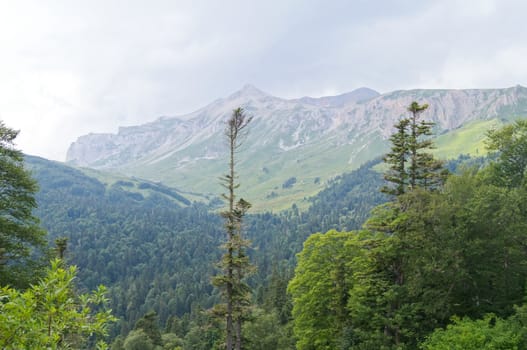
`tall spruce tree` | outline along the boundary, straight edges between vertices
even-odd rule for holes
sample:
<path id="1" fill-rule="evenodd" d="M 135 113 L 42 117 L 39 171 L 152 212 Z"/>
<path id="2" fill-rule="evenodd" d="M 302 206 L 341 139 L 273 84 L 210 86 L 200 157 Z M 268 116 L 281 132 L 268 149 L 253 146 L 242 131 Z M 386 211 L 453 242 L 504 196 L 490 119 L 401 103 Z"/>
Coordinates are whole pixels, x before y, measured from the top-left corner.
<path id="1" fill-rule="evenodd" d="M 409 106 L 407 110 L 411 113 L 410 117 L 403 118 L 394 125 L 396 132 L 389 138 L 392 145 L 390 152 L 384 156 L 384 161 L 390 166 L 384 177 L 386 181 L 392 183 L 392 186 L 384 186 L 381 191 L 388 194 L 396 196 L 402 195 L 410 189 L 421 187 L 425 189 L 435 189 L 443 183 L 446 175 L 442 162 L 434 158 L 434 156 L 426 151 L 433 148 L 433 143 L 428 137 L 432 135 L 432 129 L 434 123 L 419 119 L 421 114 L 429 108 L 428 104 L 419 105 L 415 100 Z"/>
<path id="2" fill-rule="evenodd" d="M 385 180 L 393 184 L 395 187 L 384 186 L 380 191 L 388 194 L 397 196 L 402 195 L 406 191 L 408 184 L 407 161 L 409 150 L 407 130 L 409 123 L 409 119 L 407 118 L 402 119 L 394 126 L 397 131 L 390 137 L 390 141 L 392 144 L 391 150 L 384 158 L 384 162 L 389 165 L 389 169 L 384 176 Z"/>
<path id="3" fill-rule="evenodd" d="M 385 299 L 385 310 L 382 314 L 383 334 L 384 341 L 399 346 L 404 343 L 406 329 L 412 329 L 405 322 L 409 308 L 406 302 L 406 298 L 410 292 L 409 280 L 410 268 L 407 262 L 412 259 L 413 252 L 411 247 L 423 238 L 421 230 L 414 231 L 413 227 L 414 223 L 419 221 L 419 217 L 409 221 L 408 219 L 415 204 L 419 203 L 423 205 L 420 210 L 426 209 L 429 191 L 437 188 L 442 185 L 448 173 L 443 169 L 441 161 L 437 160 L 427 151 L 433 147 L 433 143 L 428 137 L 432 135 L 432 128 L 434 123 L 420 119 L 423 112 L 428 109 L 428 104 L 420 105 L 416 102 L 412 102 L 407 109 L 412 114 L 408 117 L 401 119 L 395 126 L 396 131 L 390 138 L 392 145 L 391 150 L 383 159 L 390 166 L 384 178 L 393 185 L 382 187 L 382 192 L 395 196 L 394 202 L 378 209 L 377 214 L 370 219 L 365 226 L 373 231 L 380 231 L 381 253 L 382 259 L 375 259 L 374 269 L 378 269 L 379 275 L 384 275 L 385 292 L 391 296 Z"/>
<path id="4" fill-rule="evenodd" d="M 37 272 L 42 271 L 45 265 L 41 258 L 46 246 L 45 238 L 46 232 L 39 227 L 39 219 L 32 214 L 37 205 L 34 197 L 38 187 L 28 171 L 24 167 L 23 154 L 14 147 L 14 141 L 19 132 L 8 127 L 0 120 L 0 286 L 9 284 L 15 287 L 26 287 L 35 280 Z"/>
<path id="5" fill-rule="evenodd" d="M 246 116 L 242 108 L 236 108 L 227 123 L 225 134 L 229 147 L 229 172 L 221 178 L 221 185 L 227 189 L 227 193 L 222 195 L 228 203 L 228 208 L 221 213 L 225 220 L 225 227 L 227 242 L 223 245 L 226 251 L 219 263 L 223 273 L 213 278 L 213 284 L 221 290 L 225 304 L 216 306 L 216 312 L 225 317 L 226 323 L 225 344 L 227 350 L 240 350 L 242 346 L 242 325 L 249 301 L 250 287 L 246 284 L 245 279 L 252 269 L 246 250 L 250 242 L 242 237 L 242 231 L 243 217 L 251 205 L 241 197 L 237 202 L 235 191 L 239 186 L 236 180 L 236 161 L 235 156 L 241 145 L 246 133 L 246 128 L 252 119 Z"/>

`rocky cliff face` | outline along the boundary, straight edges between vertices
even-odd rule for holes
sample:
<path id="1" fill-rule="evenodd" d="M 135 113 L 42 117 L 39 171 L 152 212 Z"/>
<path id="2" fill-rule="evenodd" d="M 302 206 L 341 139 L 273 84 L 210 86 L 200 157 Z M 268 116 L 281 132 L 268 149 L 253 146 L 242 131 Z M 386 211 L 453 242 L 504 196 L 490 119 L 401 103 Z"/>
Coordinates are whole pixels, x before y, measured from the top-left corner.
<path id="1" fill-rule="evenodd" d="M 216 179 L 221 173 L 226 148 L 223 142 L 224 123 L 234 109 L 240 106 L 254 118 L 250 126 L 250 134 L 240 155 L 241 162 L 246 164 L 245 172 L 253 179 L 256 187 L 264 183 L 269 183 L 264 192 L 268 192 L 286 176 L 305 175 L 307 182 L 312 177 L 326 178 L 357 166 L 362 162 L 384 152 L 395 121 L 407 113 L 406 108 L 413 100 L 431 105 L 423 117 L 436 123 L 436 131 L 440 133 L 455 129 L 471 121 L 527 115 L 527 88 L 519 86 L 505 89 L 471 90 L 419 90 L 397 91 L 381 95 L 372 90 L 364 88 L 340 96 L 287 100 L 272 96 L 249 85 L 226 98 L 220 99 L 189 115 L 178 118 L 161 118 L 145 125 L 121 128 L 117 134 L 92 134 L 80 137 L 68 150 L 67 161 L 76 165 L 112 170 L 187 187 L 193 190 L 202 192 L 212 188 L 206 184 L 212 183 L 216 187 Z"/>
<path id="2" fill-rule="evenodd" d="M 215 139 L 223 132 L 224 122 L 234 108 L 242 106 L 248 114 L 253 115 L 256 121 L 269 130 L 264 133 L 273 138 L 273 134 L 291 133 L 291 135 L 285 135 L 284 139 L 292 137 L 295 144 L 290 145 L 287 140 L 283 140 L 281 149 L 287 149 L 307 140 L 301 137 L 307 130 L 311 133 L 323 132 L 333 124 L 332 119 L 336 118 L 339 110 L 348 105 L 353 105 L 378 96 L 377 92 L 364 88 L 339 96 L 323 97 L 318 99 L 306 97 L 294 100 L 286 100 L 271 96 L 248 84 L 242 89 L 226 98 L 217 100 L 206 107 L 186 116 L 170 118 L 165 117 L 144 125 L 120 128 L 117 134 L 91 134 L 82 136 L 71 145 L 67 153 L 67 162 L 77 165 L 98 168 L 112 168 L 119 167 L 146 157 L 152 161 L 161 160 L 172 154 L 178 153 L 210 138 Z M 202 157 L 213 157 L 212 151 L 203 148 Z M 269 140 L 258 140 L 265 144 Z"/>

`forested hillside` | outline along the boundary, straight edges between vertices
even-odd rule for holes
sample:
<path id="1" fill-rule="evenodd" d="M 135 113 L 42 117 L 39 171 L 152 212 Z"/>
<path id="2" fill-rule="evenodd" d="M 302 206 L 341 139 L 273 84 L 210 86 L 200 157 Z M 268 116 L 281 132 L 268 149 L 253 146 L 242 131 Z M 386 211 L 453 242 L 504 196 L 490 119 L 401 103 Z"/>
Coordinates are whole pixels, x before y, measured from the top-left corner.
<path id="1" fill-rule="evenodd" d="M 527 350 L 527 62 L 526 0 L 459 1 L 322 1 L 0 1 L 0 308 L 0 350 Z"/>
<path id="2" fill-rule="evenodd" d="M 212 209 L 201 203 L 190 203 L 183 195 L 171 189 L 158 190 L 156 184 L 135 179 L 128 181 L 121 180 L 110 186 L 73 168 L 36 157 L 26 157 L 26 163 L 41 186 L 37 196 L 39 207 L 36 213 L 49 233 L 49 241 L 59 237 L 68 237 L 67 260 L 79 267 L 79 285 L 85 289 L 92 289 L 102 283 L 109 287 L 112 310 L 122 319 L 113 334 L 127 333 L 139 317 L 152 310 L 157 312 L 162 328 L 172 315 L 180 317 L 191 312 L 193 307 L 210 308 L 218 299 L 209 281 L 215 271 L 214 264 L 220 254 L 219 245 L 223 238 L 221 218 Z M 251 282 L 261 299 L 271 280 L 273 271 L 290 275 L 295 263 L 295 254 L 300 251 L 304 240 L 313 232 L 323 232 L 333 228 L 350 230 L 360 228 L 370 209 L 386 199 L 376 191 L 381 183 L 381 175 L 370 169 L 376 161 L 335 179 L 317 196 L 311 199 L 312 205 L 308 211 L 302 212 L 295 206 L 280 214 L 263 213 L 247 216 L 246 229 L 253 247 L 250 253 L 258 269 Z"/>
<path id="3" fill-rule="evenodd" d="M 449 337 L 455 337 L 456 327 L 474 327 L 480 318 L 495 318 L 500 325 L 515 327 L 523 318 L 521 309 L 515 309 L 523 300 L 527 271 L 524 267 L 523 233 L 527 220 L 525 208 L 525 122 L 520 121 L 488 133 L 486 144 L 492 152 L 486 158 L 474 158 L 464 155 L 446 165 L 420 150 L 433 146 L 429 139 L 420 142 L 420 133 L 427 136 L 432 124 L 412 124 L 410 119 L 402 119 L 396 126 L 400 130 L 392 136 L 393 149 L 385 158 L 368 162 L 359 168 L 330 180 L 318 195 L 307 199 L 310 204 L 307 210 L 301 210 L 294 204 L 287 210 L 276 213 L 266 212 L 245 216 L 243 228 L 251 242 L 248 253 L 257 270 L 248 280 L 252 295 L 243 330 L 244 343 L 252 349 L 343 349 L 421 347 L 432 349 Z M 223 205 L 219 198 L 209 198 L 209 204 L 193 201 L 197 195 L 141 179 L 109 176 L 106 183 L 104 173 L 85 172 L 63 164 L 28 156 L 24 163 L 41 187 L 36 196 L 38 208 L 35 212 L 66 263 L 78 267 L 78 289 L 81 293 L 99 288 L 100 283 L 108 286 L 108 305 L 118 319 L 109 329 L 114 349 L 131 349 L 138 346 L 192 349 L 214 349 L 221 345 L 222 322 L 209 311 L 220 302 L 220 294 L 211 284 L 212 277 L 220 273 L 217 266 L 225 236 L 219 210 Z M 416 129 L 417 137 L 407 136 L 411 127 Z M 414 114 L 427 107 L 416 104 Z M 433 329 L 449 326 L 444 334 Z M 47 273 L 52 274 L 63 265 L 57 265 Z M 454 323 L 450 321 L 453 316 L 462 318 Z"/>
<path id="4" fill-rule="evenodd" d="M 160 329 L 173 329 L 175 323 L 180 324 L 179 337 L 184 338 L 196 326 L 196 322 L 210 322 L 199 318 L 199 310 L 209 309 L 220 298 L 210 284 L 210 277 L 217 272 L 214 265 L 221 253 L 219 246 L 223 239 L 221 218 L 215 212 L 218 201 L 213 208 L 197 202 L 192 203 L 173 189 L 154 190 L 159 185 L 135 179 L 117 181 L 111 186 L 68 166 L 34 157 L 26 157 L 26 163 L 41 186 L 37 198 L 39 205 L 37 213 L 48 232 L 51 243 L 57 237 L 68 237 L 67 261 L 79 267 L 78 280 L 81 290 L 92 290 L 102 283 L 109 287 L 110 306 L 120 319 L 113 329 L 113 336 L 128 334 L 138 319 L 152 310 L 157 314 L 157 324 Z M 325 232 L 332 229 L 343 231 L 359 229 L 367 218 L 371 208 L 389 199 L 378 190 L 383 185 L 382 174 L 371 169 L 381 163 L 379 159 L 367 163 L 353 172 L 341 175 L 330 182 L 324 190 L 310 200 L 311 205 L 307 211 L 300 211 L 296 206 L 278 214 L 267 213 L 247 215 L 246 230 L 252 242 L 251 258 L 257 267 L 257 271 L 250 281 L 256 304 L 269 310 L 280 309 L 284 325 L 290 318 L 290 308 L 285 289 L 296 263 L 296 254 L 301 251 L 303 242 L 314 232 Z M 448 166 L 453 169 L 468 158 L 463 157 Z"/>
<path id="5" fill-rule="evenodd" d="M 392 195 L 389 202 L 374 209 L 362 230 L 343 232 L 331 231 L 310 236 L 305 243 L 288 289 L 293 299 L 293 321 L 297 349 L 521 349 L 527 346 L 525 299 L 527 272 L 524 262 L 527 257 L 525 247 L 527 223 L 526 179 L 527 155 L 527 121 L 520 121 L 489 133 L 486 142 L 494 157 L 484 167 L 466 167 L 458 174 L 451 174 L 448 178 L 438 177 L 445 184 L 438 186 L 432 181 L 437 163 L 420 149 L 427 143 L 418 142 L 407 129 L 418 125 L 403 118 L 397 125 L 399 131 L 392 136 L 392 150 L 385 159 L 390 167 L 385 176 L 389 184 L 384 191 Z M 416 105 L 414 116 L 423 107 Z M 420 124 L 422 133 L 427 125 Z"/>

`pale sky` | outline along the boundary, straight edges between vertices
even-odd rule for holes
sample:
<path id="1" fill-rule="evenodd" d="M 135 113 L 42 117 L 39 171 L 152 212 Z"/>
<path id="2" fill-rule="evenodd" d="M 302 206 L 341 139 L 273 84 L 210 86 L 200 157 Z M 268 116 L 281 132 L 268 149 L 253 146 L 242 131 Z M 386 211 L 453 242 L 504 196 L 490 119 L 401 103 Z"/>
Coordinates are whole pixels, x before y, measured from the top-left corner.
<path id="1" fill-rule="evenodd" d="M 80 136 L 92 132 L 116 132 L 118 126 L 137 125 L 165 116 L 183 115 L 200 108 L 218 98 L 227 96 L 249 83 L 273 95 L 288 98 L 339 94 L 364 86 L 383 92 L 415 88 L 496 88 L 527 84 L 527 0 L 341 0 L 278 0 L 140 1 L 84 0 L 46 1 L 0 0 L 0 118 L 9 126 L 22 131 L 16 145 L 26 153 L 63 161 L 69 144 Z"/>

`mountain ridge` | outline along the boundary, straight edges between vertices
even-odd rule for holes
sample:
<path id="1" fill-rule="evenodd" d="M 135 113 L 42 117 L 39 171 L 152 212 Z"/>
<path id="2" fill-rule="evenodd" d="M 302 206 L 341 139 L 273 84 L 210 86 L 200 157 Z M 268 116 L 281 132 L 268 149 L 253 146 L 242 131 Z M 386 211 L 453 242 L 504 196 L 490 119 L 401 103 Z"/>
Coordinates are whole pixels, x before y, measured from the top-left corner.
<path id="1" fill-rule="evenodd" d="M 164 118 L 138 126 L 120 128 L 118 134 L 93 134 L 82 136 L 68 149 L 67 160 L 70 164 L 112 171 L 185 187 L 189 190 L 204 193 L 218 194 L 217 178 L 225 171 L 226 149 L 223 139 L 224 122 L 236 107 L 241 107 L 254 118 L 249 127 L 249 134 L 239 156 L 239 171 L 249 194 L 259 202 L 267 202 L 274 208 L 278 200 L 301 199 L 320 190 L 323 182 L 345 172 L 357 168 L 360 164 L 386 152 L 393 125 L 401 116 L 407 115 L 407 107 L 413 100 L 431 105 L 423 117 L 436 123 L 435 132 L 439 134 L 455 130 L 471 122 L 495 119 L 508 120 L 527 115 L 527 88 L 520 86 L 502 89 L 435 90 L 429 89 L 399 90 L 379 95 L 373 90 L 361 90 L 332 97 L 284 99 L 270 95 L 251 85 L 246 85 L 240 90 L 214 102 L 184 117 Z M 292 188 L 281 186 L 292 177 L 298 179 Z"/>

